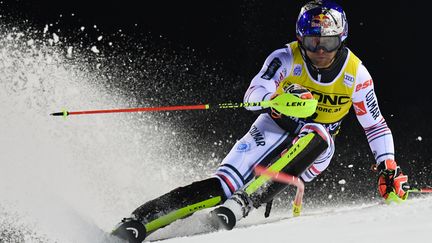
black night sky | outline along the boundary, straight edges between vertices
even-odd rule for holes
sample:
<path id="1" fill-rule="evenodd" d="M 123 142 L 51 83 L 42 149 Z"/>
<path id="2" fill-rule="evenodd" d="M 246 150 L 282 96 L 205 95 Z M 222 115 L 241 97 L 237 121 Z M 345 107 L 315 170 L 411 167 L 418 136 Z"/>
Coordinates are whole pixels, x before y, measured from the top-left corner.
<path id="1" fill-rule="evenodd" d="M 198 102 L 217 102 L 241 100 L 250 80 L 259 70 L 266 56 L 274 50 L 295 39 L 295 23 L 300 7 L 307 1 L 257 0 L 148 1 L 77 0 L 73 1 L 33 0 L 2 0 L 0 14 L 12 16 L 16 19 L 25 19 L 41 29 L 48 24 L 73 40 L 76 36 L 76 32 L 84 25 L 88 31 L 84 41 L 93 42 L 100 35 L 105 36 L 103 41 L 115 41 L 120 32 L 127 37 L 129 43 L 140 43 L 157 56 L 161 50 L 176 54 L 180 61 L 183 52 L 188 57 L 193 56 L 192 60 L 188 60 L 189 70 L 181 76 L 191 80 L 195 77 L 203 77 L 203 73 L 221 72 L 220 77 L 212 81 L 215 85 L 208 87 L 206 82 L 200 81 L 195 83 L 174 81 L 172 89 L 190 88 L 191 93 L 186 93 L 179 101 L 183 103 Z M 426 167 L 430 174 L 430 147 L 432 143 L 430 123 L 432 114 L 429 107 L 432 103 L 429 93 L 431 48 L 426 36 L 430 29 L 429 10 L 423 6 L 423 1 L 368 1 L 338 1 L 345 9 L 349 24 L 348 46 L 363 62 L 373 77 L 381 110 L 393 132 L 398 159 L 412 175 L 414 181 L 431 181 L 430 176 L 418 172 Z M 339 152 L 341 156 L 362 153 L 370 153 L 364 134 L 351 114 L 346 120 L 339 142 L 342 148 Z M 255 117 L 245 112 L 233 115 L 231 111 L 214 114 L 216 120 L 221 120 L 221 126 L 210 124 L 213 130 L 222 131 L 236 120 L 241 128 L 233 133 L 241 137 Z M 370 158 L 365 163 L 363 174 L 372 178 L 366 183 L 375 184 L 375 178 L 368 170 Z M 135 44 L 125 44 L 124 48 L 138 57 L 140 50 L 133 50 Z M 171 86 L 176 75 L 169 73 L 158 78 L 168 80 Z M 194 124 L 191 129 L 205 130 L 199 125 Z M 357 140 L 353 146 L 346 147 L 353 139 Z M 338 157 L 334 165 L 332 170 L 337 171 Z M 416 140 L 419 135 L 423 138 L 421 143 Z"/>
<path id="2" fill-rule="evenodd" d="M 39 25 L 52 24 L 64 33 L 85 26 L 90 29 L 97 25 L 97 35 L 103 33 L 109 35 L 120 30 L 127 35 L 132 36 L 137 40 L 143 35 L 155 37 L 154 44 L 169 43 L 169 49 L 180 50 L 188 47 L 195 49 L 200 57 L 214 63 L 234 74 L 250 78 L 257 72 L 266 56 L 272 51 L 295 39 L 295 22 L 299 9 L 306 1 L 248 1 L 244 0 L 224 1 L 136 1 L 129 0 L 117 1 L 92 0 L 92 1 L 13 0 L 2 1 L 2 10 L 27 19 Z M 402 104 L 411 103 L 410 99 L 430 101 L 424 87 L 428 82 L 426 73 L 430 51 L 424 38 L 428 28 L 427 10 L 420 1 L 391 1 L 391 3 L 379 1 L 340 1 L 348 17 L 349 25 L 348 45 L 362 60 L 373 76 L 381 103 Z"/>

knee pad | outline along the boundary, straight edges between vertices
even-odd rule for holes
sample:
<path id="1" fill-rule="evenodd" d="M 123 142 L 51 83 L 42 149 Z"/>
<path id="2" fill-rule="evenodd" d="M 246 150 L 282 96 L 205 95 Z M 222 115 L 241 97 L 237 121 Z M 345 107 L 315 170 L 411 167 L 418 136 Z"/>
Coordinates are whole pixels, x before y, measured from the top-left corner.
<path id="1" fill-rule="evenodd" d="M 301 128 L 297 137 L 293 140 L 293 144 L 301 137 L 305 136 L 306 134 L 313 133 L 318 134 L 316 135 L 320 136 L 327 144 L 329 148 L 333 143 L 333 139 L 329 132 L 327 130 L 323 125 L 316 123 L 307 123 Z"/>
<path id="2" fill-rule="evenodd" d="M 303 134 L 299 134 L 289 149 L 282 154 L 291 153 L 296 154 L 294 158 L 281 170 L 281 172 L 299 177 L 306 169 L 310 167 L 313 163 L 328 147 L 330 142 L 332 141 L 330 135 L 325 130 L 323 126 L 319 125 L 320 126 L 306 126 L 303 130 Z M 286 184 L 270 181 L 257 191 L 252 197 L 253 205 L 256 207 L 260 206 L 262 203 L 266 203 L 273 199 L 275 196 L 285 189 L 288 185 Z M 303 137 L 308 135 L 309 137 L 306 143 L 304 141 L 306 140 L 298 141 Z M 297 150 L 297 153 L 292 152 Z M 278 164 L 278 161 L 274 162 Z"/>

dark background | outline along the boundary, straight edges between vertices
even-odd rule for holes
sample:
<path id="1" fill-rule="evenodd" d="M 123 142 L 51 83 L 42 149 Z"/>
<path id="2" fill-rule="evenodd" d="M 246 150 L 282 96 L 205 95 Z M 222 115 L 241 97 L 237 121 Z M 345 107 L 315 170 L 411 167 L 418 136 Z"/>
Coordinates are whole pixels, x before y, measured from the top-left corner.
<path id="1" fill-rule="evenodd" d="M 215 64 L 233 74 L 250 78 L 257 72 L 266 56 L 272 51 L 295 39 L 295 23 L 300 7 L 307 1 L 284 1 L 280 0 L 260 1 L 237 0 L 231 1 L 134 1 L 130 0 L 116 1 L 94 0 L 90 1 L 18 0 L 2 0 L 2 10 L 14 15 L 24 17 L 41 26 L 51 24 L 64 33 L 75 31 L 82 26 L 86 27 L 89 35 L 112 35 L 120 30 L 126 35 L 135 37 L 136 41 L 145 34 L 147 39 L 154 37 L 152 45 L 169 45 L 170 50 L 181 50 L 192 47 L 198 57 Z M 362 60 L 373 76 L 378 94 L 382 103 L 391 102 L 390 110 L 399 113 L 404 111 L 397 106 L 420 100 L 431 102 L 427 95 L 428 73 L 430 50 L 425 36 L 428 30 L 428 10 L 421 1 L 393 1 L 389 2 L 379 1 L 338 1 L 344 8 L 349 20 L 349 30 L 348 45 Z"/>
<path id="2" fill-rule="evenodd" d="M 122 91 L 134 97 L 137 103 L 153 103 L 156 96 L 159 103 L 168 102 L 175 104 L 199 102 L 206 103 L 242 100 L 245 91 L 252 77 L 257 73 L 268 54 L 295 39 L 295 23 L 300 7 L 307 1 L 269 0 L 264 1 L 244 0 L 218 1 L 214 0 L 198 1 L 113 1 L 91 0 L 84 1 L 8 0 L 0 3 L 2 15 L 7 15 L 16 20 L 24 20 L 41 29 L 48 24 L 50 29 L 73 42 L 90 45 L 97 43 L 107 57 L 107 62 L 116 64 L 125 77 L 119 78 L 116 83 Z M 425 7 L 422 1 L 337 1 L 344 7 L 349 23 L 348 47 L 361 59 L 373 77 L 381 110 L 393 132 L 398 160 L 410 175 L 413 183 L 431 184 L 430 148 L 431 142 L 431 114 L 429 106 L 432 102 L 429 93 L 431 48 L 426 36 L 430 28 L 429 9 Z M 368 169 L 373 162 L 365 137 L 354 116 L 350 114 L 345 121 L 342 133 L 337 139 L 338 148 L 332 165 L 318 182 L 329 190 L 339 191 L 338 178 L 357 177 L 358 183 L 368 186 L 347 185 L 346 196 L 353 199 L 356 190 L 374 185 L 376 177 Z M 167 115 L 160 115 L 188 126 L 178 129 L 180 134 L 194 133 L 201 135 L 181 145 L 194 150 L 197 142 L 211 147 L 217 141 L 231 141 L 213 149 L 223 157 L 237 139 L 243 135 L 256 117 L 247 112 L 217 111 L 213 112 L 184 112 Z M 143 79 L 152 80 L 155 85 L 150 87 L 141 83 Z M 346 166 L 350 164 L 357 165 L 354 173 Z M 85 34 L 78 31 L 83 25 L 86 29 Z M 101 34 L 104 38 L 99 43 L 96 39 Z M 109 49 L 109 42 L 116 48 Z"/>

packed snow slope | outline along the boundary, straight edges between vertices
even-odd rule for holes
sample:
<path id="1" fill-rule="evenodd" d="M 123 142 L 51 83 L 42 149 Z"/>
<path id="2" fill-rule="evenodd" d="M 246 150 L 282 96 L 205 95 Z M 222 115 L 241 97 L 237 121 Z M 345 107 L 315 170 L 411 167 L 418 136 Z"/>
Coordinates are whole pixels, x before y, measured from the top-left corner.
<path id="1" fill-rule="evenodd" d="M 432 237 L 430 232 L 432 228 L 432 196 L 412 199 L 400 205 L 387 205 L 381 202 L 344 206 L 337 206 L 330 208 L 311 209 L 305 208 L 302 216 L 293 218 L 288 207 L 285 212 L 279 211 L 264 220 L 262 210 L 253 211 L 250 217 L 240 221 L 238 227 L 230 231 L 222 231 L 200 235 L 181 237 L 167 240 L 166 242 L 179 243 L 217 243 L 224 242 L 228 243 L 247 242 L 297 242 L 312 243 L 316 242 L 337 243 L 391 242 L 390 241 L 419 243 L 432 242 Z M 188 228 L 192 233 L 197 226 L 192 223 L 191 225 L 185 224 L 186 220 L 181 224 L 179 223 L 170 229 L 162 229 L 166 231 L 165 236 L 172 234 L 187 234 L 184 229 L 182 233 L 180 228 Z"/>

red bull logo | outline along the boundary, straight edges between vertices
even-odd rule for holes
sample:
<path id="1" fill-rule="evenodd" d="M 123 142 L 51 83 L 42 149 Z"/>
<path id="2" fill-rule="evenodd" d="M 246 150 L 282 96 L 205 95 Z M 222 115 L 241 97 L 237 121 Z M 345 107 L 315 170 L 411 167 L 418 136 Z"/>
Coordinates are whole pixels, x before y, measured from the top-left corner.
<path id="1" fill-rule="evenodd" d="M 314 16 L 312 19 L 311 27 L 318 27 L 327 28 L 332 26 L 332 22 L 330 18 L 324 14 L 321 14 Z"/>

